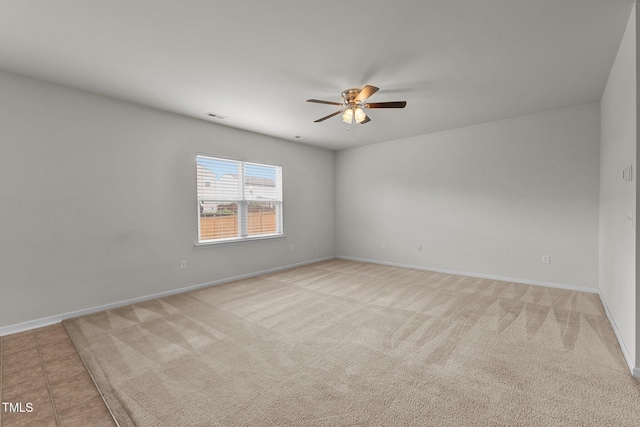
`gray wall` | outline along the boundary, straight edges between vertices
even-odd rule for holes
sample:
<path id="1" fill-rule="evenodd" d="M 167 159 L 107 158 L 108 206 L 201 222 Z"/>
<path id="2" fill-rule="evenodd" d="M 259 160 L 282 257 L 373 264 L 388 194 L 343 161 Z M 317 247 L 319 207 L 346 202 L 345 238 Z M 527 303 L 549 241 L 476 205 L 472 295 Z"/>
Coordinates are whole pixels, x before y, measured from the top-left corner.
<path id="1" fill-rule="evenodd" d="M 411 138 L 339 151 L 336 157 L 337 256 L 341 256 L 473 274 L 596 289 L 598 285 L 598 233 L 599 103 L 583 105 Z M 542 254 L 551 255 L 551 264 L 541 264 Z"/>
<path id="2" fill-rule="evenodd" d="M 600 287 L 601 293 L 621 337 L 623 349 L 630 360 L 636 360 L 636 234 L 635 217 L 632 222 L 626 217 L 630 214 L 634 218 L 636 209 L 637 178 L 636 169 L 637 138 L 636 129 L 637 124 L 636 91 L 636 29 L 634 8 L 628 24 L 601 101 L 602 119 L 601 129 L 600 180 Z M 622 181 L 623 168 L 633 166 L 633 181 Z"/>
<path id="3" fill-rule="evenodd" d="M 0 73 L 0 279 L 0 327 L 16 324 L 227 278 L 244 275 L 334 255 L 334 152 L 266 137 L 19 77 Z M 197 152 L 282 165 L 284 180 L 284 213 L 286 238 L 195 249 L 197 221 L 195 156 Z M 188 260 L 188 269 L 180 270 L 181 259 Z"/>

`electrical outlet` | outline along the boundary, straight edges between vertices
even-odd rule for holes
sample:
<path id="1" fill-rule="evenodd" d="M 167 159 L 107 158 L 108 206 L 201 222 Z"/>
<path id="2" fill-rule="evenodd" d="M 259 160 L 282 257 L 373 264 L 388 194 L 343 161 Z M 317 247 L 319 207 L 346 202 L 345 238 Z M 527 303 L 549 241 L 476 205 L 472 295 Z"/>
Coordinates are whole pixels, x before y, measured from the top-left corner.
<path id="1" fill-rule="evenodd" d="M 290 244 L 289 249 L 290 252 L 294 252 L 294 245 L 292 244 Z"/>
<path id="2" fill-rule="evenodd" d="M 423 251 L 423 247 L 422 245 L 418 245 L 417 250 L 418 252 L 422 252 Z"/>
<path id="3" fill-rule="evenodd" d="M 381 242 L 381 248 L 384 249 L 386 248 L 386 244 L 385 242 Z"/>
<path id="4" fill-rule="evenodd" d="M 542 263 L 545 264 L 550 264 L 550 255 L 542 255 Z"/>
<path id="5" fill-rule="evenodd" d="M 187 260 L 181 260 L 180 263 L 180 269 L 187 269 Z"/>

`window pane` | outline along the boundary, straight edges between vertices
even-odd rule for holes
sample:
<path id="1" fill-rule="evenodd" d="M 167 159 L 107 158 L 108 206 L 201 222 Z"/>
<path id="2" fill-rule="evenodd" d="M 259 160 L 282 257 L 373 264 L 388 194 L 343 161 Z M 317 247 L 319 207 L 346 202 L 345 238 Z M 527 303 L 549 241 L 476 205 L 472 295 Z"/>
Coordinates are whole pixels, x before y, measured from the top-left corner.
<path id="1" fill-rule="evenodd" d="M 245 200 L 269 200 L 274 201 L 281 200 L 279 167 L 273 166 L 250 163 L 245 163 Z"/>
<path id="2" fill-rule="evenodd" d="M 248 213 L 248 220 L 247 227 L 248 235 L 252 236 L 264 234 L 274 234 L 278 231 L 277 222 L 276 202 L 249 202 L 247 207 Z"/>
<path id="3" fill-rule="evenodd" d="M 231 203 L 229 204 L 220 204 L 215 211 L 209 211 L 201 212 L 200 217 L 200 241 L 238 237 L 238 203 Z"/>
<path id="4" fill-rule="evenodd" d="M 200 200 L 208 200 L 237 201 L 241 200 L 241 188 L 238 181 L 239 180 L 241 163 L 233 160 L 220 159 L 197 156 L 198 174 L 198 186 L 199 192 L 198 196 Z M 204 183 L 209 182 L 208 186 Z"/>

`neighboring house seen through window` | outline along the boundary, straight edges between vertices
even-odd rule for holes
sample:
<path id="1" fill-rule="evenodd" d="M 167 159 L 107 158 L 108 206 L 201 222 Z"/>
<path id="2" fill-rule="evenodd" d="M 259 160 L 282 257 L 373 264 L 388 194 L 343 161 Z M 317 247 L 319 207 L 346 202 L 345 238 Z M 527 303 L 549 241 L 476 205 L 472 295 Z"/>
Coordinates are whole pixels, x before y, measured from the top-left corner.
<path id="1" fill-rule="evenodd" d="M 198 227 L 198 243 L 213 243 L 263 237 L 278 236 L 283 234 L 282 208 L 282 168 L 278 166 L 200 155 L 196 155 L 197 173 L 197 192 L 199 216 Z"/>

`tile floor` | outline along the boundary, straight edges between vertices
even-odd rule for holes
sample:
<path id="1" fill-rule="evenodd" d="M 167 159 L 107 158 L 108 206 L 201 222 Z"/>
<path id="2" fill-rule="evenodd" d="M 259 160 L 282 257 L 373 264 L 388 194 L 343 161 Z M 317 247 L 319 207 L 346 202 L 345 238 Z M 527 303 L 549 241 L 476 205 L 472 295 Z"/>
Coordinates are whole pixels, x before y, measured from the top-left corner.
<path id="1" fill-rule="evenodd" d="M 26 426 L 86 426 L 99 427 L 116 425 L 62 324 L 57 324 L 0 338 L 0 423 L 1 427 Z"/>

